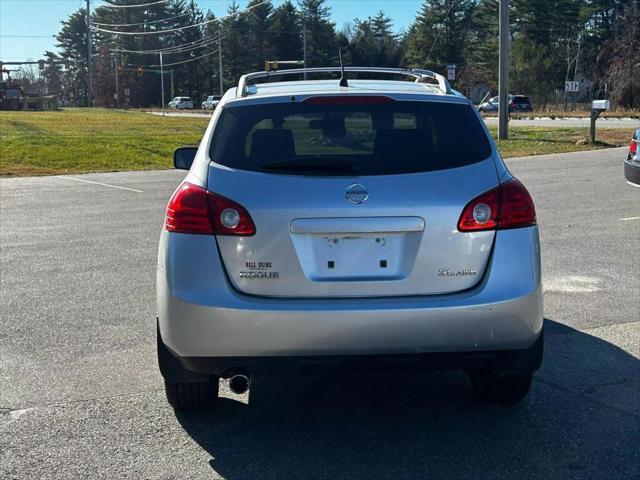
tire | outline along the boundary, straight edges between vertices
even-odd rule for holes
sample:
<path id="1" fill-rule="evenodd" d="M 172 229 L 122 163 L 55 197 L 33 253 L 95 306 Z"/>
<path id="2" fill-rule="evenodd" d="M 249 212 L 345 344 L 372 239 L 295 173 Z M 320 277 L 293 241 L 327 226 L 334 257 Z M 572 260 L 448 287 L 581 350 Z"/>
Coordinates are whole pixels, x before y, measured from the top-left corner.
<path id="1" fill-rule="evenodd" d="M 157 324 L 157 348 L 159 369 L 164 379 L 166 397 L 169 404 L 176 410 L 182 411 L 211 408 L 217 403 L 219 387 L 219 376 L 193 372 L 185 369 L 164 343 L 161 337 L 159 326 Z"/>
<path id="2" fill-rule="evenodd" d="M 470 374 L 471 383 L 476 399 L 480 401 L 508 405 L 518 403 L 526 397 L 530 389 L 532 383 L 533 373 L 529 373 L 508 375 L 503 375 L 490 371 L 477 371 Z"/>
<path id="3" fill-rule="evenodd" d="M 176 410 L 181 411 L 185 411 L 203 409 L 209 409 L 217 403 L 219 386 L 217 381 L 194 383 L 172 382 L 165 379 L 165 390 L 168 403 Z"/>

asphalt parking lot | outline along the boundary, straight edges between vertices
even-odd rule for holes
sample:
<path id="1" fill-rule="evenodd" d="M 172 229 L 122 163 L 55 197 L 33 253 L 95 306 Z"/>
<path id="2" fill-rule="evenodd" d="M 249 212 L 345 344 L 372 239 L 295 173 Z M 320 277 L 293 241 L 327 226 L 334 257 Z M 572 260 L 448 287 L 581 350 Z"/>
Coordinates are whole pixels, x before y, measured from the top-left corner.
<path id="1" fill-rule="evenodd" d="M 528 186 L 536 202 L 542 238 L 546 321 L 545 362 L 536 377 L 530 396 L 518 407 L 502 407 L 474 404 L 464 374 L 445 372 L 420 375 L 347 378 L 285 379 L 255 382 L 250 402 L 223 389 L 224 400 L 213 413 L 175 414 L 166 403 L 155 361 L 155 255 L 166 202 L 184 174 L 165 171 L 0 179 L 0 475 L 1 479 L 120 478 L 332 479 L 549 478 L 640 478 L 640 191 L 624 183 L 622 162 L 627 149 L 612 150 L 508 160 L 509 168 Z"/>

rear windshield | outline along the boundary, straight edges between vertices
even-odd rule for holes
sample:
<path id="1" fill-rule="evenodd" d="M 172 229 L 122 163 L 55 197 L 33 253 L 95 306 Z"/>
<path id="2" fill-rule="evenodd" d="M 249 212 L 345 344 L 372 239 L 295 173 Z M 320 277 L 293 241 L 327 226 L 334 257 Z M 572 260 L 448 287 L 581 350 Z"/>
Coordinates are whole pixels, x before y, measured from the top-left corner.
<path id="1" fill-rule="evenodd" d="M 527 97 L 514 97 L 513 100 L 514 103 L 519 104 L 526 104 L 530 103 L 529 98 Z"/>
<path id="2" fill-rule="evenodd" d="M 485 159 L 491 155 L 491 146 L 484 131 L 471 107 L 467 105 L 431 102 L 411 102 L 400 101 L 383 104 L 341 105 L 290 103 L 225 107 L 216 129 L 210 151 L 211 159 L 217 163 L 236 169 L 298 174 L 351 175 L 381 175 L 432 171 L 469 165 Z"/>

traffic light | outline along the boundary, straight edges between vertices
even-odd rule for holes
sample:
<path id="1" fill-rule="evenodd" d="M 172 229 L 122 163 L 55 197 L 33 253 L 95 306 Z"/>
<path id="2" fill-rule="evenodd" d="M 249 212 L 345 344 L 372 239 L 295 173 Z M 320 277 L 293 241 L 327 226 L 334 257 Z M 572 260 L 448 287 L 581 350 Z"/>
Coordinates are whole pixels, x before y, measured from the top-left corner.
<path id="1" fill-rule="evenodd" d="M 38 63 L 40 72 L 41 70 L 42 72 L 45 68 L 45 64 L 44 60 L 39 60 Z"/>
<path id="2" fill-rule="evenodd" d="M 142 76 L 143 72 L 144 72 L 143 67 L 139 67 L 138 66 L 137 71 L 138 76 Z"/>
<path id="3" fill-rule="evenodd" d="M 120 64 L 118 64 L 117 67 L 118 72 L 121 73 L 123 70 L 123 66 Z"/>

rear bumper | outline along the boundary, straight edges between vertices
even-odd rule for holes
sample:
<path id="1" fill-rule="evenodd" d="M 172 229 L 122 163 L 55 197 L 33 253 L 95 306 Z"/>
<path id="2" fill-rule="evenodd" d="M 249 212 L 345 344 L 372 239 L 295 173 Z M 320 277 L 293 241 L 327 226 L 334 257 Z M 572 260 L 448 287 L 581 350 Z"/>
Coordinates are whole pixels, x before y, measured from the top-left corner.
<path id="1" fill-rule="evenodd" d="M 628 159 L 624 162 L 624 171 L 626 181 L 636 186 L 640 186 L 640 162 L 635 162 Z"/>
<path id="2" fill-rule="evenodd" d="M 520 350 L 504 350 L 480 352 L 456 352 L 374 355 L 340 355 L 277 357 L 273 356 L 261 357 L 180 357 L 169 349 L 158 335 L 158 353 L 160 369 L 164 378 L 170 381 L 186 383 L 208 381 L 213 376 L 228 378 L 235 373 L 272 376 L 305 375 L 330 372 L 355 374 L 362 373 L 403 373 L 416 371 L 420 372 L 438 369 L 458 369 L 469 371 L 488 369 L 504 374 L 523 374 L 536 371 L 542 363 L 544 338 L 542 331 L 530 347 Z"/>
<path id="3" fill-rule="evenodd" d="M 218 254 L 215 239 L 208 236 L 163 233 L 160 244 L 157 283 L 159 330 L 166 346 L 178 357 L 288 357 L 483 352 L 526 349 L 536 341 L 542 328 L 543 311 L 538 234 L 536 227 L 497 232 L 492 258 L 482 281 L 471 290 L 450 295 L 348 299 L 279 299 L 248 296 L 236 292 L 228 282 Z"/>

